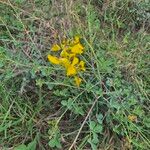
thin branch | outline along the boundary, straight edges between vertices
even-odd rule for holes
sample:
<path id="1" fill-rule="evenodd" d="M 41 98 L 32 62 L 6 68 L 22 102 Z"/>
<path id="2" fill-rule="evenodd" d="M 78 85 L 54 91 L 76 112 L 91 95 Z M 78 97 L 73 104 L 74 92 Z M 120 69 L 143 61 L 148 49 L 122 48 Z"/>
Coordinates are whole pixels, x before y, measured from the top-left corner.
<path id="1" fill-rule="evenodd" d="M 101 96 L 100 96 L 96 98 L 93 104 L 87 114 L 78 132 L 72 144 L 68 150 L 71 150 L 74 146 L 83 128 L 87 120 L 95 105 L 98 100 Z"/>

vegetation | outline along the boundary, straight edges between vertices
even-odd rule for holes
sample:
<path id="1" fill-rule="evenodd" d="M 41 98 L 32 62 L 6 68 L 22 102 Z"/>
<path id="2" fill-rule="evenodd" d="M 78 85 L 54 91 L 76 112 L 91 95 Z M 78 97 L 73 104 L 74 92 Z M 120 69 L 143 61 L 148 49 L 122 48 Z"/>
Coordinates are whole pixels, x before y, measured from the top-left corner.
<path id="1" fill-rule="evenodd" d="M 149 25 L 150 9 L 149 0 L 27 0 L 0 0 L 0 105 L 0 148 L 4 149 L 25 150 L 47 150 L 51 149 L 74 150 L 72 149 L 81 150 L 87 149 L 96 150 L 110 150 L 114 149 L 123 150 L 146 150 L 150 149 L 150 116 L 149 105 L 150 107 L 149 94 L 150 90 L 149 85 L 149 44 L 150 38 L 149 33 L 150 29 Z M 75 70 L 66 76 L 67 66 L 57 65 L 59 61 L 52 61 L 53 57 L 59 55 L 59 50 L 58 45 L 62 43 L 64 39 L 70 41 L 76 37 L 80 45 L 80 52 L 73 66 L 82 61 L 82 71 L 78 71 L 78 76 L 75 76 L 75 84 L 74 79 Z M 74 57 L 70 57 L 68 61 L 73 61 Z"/>

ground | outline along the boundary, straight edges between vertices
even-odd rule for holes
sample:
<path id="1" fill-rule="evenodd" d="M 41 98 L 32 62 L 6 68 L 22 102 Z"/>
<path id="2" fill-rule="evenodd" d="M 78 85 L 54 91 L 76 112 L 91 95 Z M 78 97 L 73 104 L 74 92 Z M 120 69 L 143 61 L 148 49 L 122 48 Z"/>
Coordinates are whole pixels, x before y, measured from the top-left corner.
<path id="1" fill-rule="evenodd" d="M 0 148 L 6 150 L 49 150 L 53 149 L 72 150 L 145 150 L 150 149 L 150 115 L 149 108 L 150 104 L 149 95 L 150 90 L 149 85 L 149 62 L 150 58 L 149 52 L 150 28 L 149 24 L 150 16 L 150 11 L 149 0 L 0 0 Z M 67 41 L 74 44 L 75 37 L 79 39 L 80 46 L 80 50 L 83 49 L 81 54 L 75 54 L 78 58 L 77 63 L 83 61 L 85 64 L 79 72 L 76 84 L 74 81 L 74 75 L 66 75 L 67 66 L 53 64 L 48 58 L 48 54 L 57 57 L 61 54 L 59 50 L 55 52 L 53 50 L 55 44 L 61 45 Z M 69 61 L 73 61 L 74 55 Z M 72 44 L 67 47 L 71 49 Z"/>

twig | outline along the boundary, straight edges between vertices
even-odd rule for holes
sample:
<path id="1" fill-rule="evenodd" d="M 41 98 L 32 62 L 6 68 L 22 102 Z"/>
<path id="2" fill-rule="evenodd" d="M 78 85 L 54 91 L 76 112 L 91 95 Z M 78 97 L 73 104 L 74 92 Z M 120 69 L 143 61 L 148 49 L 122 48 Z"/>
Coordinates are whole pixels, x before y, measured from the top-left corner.
<path id="1" fill-rule="evenodd" d="M 88 113 L 85 118 L 76 136 L 72 144 L 68 150 L 71 150 L 74 146 L 83 128 L 87 120 L 95 105 L 98 100 L 101 96 L 100 96 L 96 98 L 93 104 L 88 112 Z"/>

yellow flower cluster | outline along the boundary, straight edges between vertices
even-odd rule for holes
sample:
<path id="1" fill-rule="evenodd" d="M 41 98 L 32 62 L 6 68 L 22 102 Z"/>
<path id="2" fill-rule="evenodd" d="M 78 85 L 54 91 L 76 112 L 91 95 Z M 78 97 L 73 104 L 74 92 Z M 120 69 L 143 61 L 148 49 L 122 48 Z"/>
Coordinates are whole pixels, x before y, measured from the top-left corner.
<path id="1" fill-rule="evenodd" d="M 78 75 L 79 72 L 81 71 L 85 71 L 85 63 L 84 61 L 79 59 L 79 55 L 80 55 L 84 52 L 84 48 L 82 44 L 80 42 L 80 38 L 77 36 L 75 36 L 74 39 L 70 40 L 64 40 L 59 44 L 54 44 L 51 49 L 51 51 L 56 52 L 60 52 L 59 55 L 59 57 L 54 56 L 49 54 L 48 56 L 48 60 L 53 64 L 60 65 L 64 67 L 66 71 L 66 75 L 69 76 L 73 76 L 75 81 L 75 84 L 79 87 L 82 81 L 82 80 Z"/>
<path id="2" fill-rule="evenodd" d="M 130 114 L 129 116 L 128 114 L 128 119 L 133 122 L 137 121 L 137 116 Z"/>

